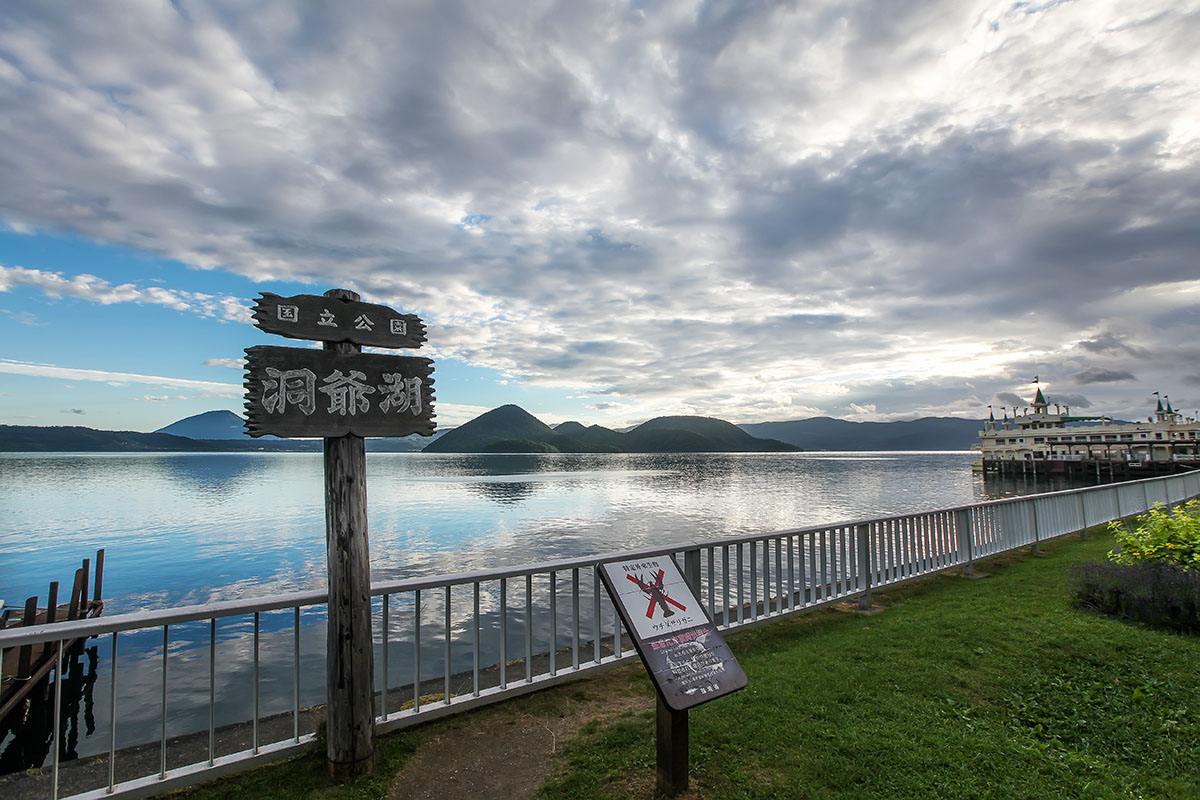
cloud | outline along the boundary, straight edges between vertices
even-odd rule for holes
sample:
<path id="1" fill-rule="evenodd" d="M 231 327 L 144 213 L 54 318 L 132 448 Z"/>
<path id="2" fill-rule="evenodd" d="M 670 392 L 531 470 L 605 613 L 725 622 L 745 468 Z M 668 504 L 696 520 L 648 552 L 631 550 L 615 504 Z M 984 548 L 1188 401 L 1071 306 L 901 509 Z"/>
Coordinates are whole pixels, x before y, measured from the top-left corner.
<path id="1" fill-rule="evenodd" d="M 66 409 L 62 409 L 61 413 L 67 414 L 78 415 L 86 415 L 86 410 L 79 408 L 70 408 Z"/>
<path id="2" fill-rule="evenodd" d="M 245 368 L 245 358 L 211 358 L 204 361 L 204 366 L 212 366 L 223 367 L 241 370 Z"/>
<path id="3" fill-rule="evenodd" d="M 1084 396 L 1079 394 L 1066 394 L 1055 393 L 1048 394 L 1046 399 L 1052 404 L 1056 403 L 1077 408 L 1091 408 L 1092 404 L 1090 400 Z"/>
<path id="4" fill-rule="evenodd" d="M 1094 360 L 1166 387 L 1200 334 L 1194 271 L 1200 251 L 1194 199 L 1200 192 L 1200 132 L 1191 113 L 1200 84 L 1200 13 L 1170 1 L 1004 4 L 979 0 L 901 4 L 882 15 L 872 2 L 676 6 L 617 3 L 464 4 L 336 4 L 316 10 L 270 1 L 250 15 L 234 4 L 192 7 L 147 2 L 137 13 L 9 3 L 0 12 L 0 207 L 13 230 L 63 230 L 258 280 L 347 285 L 428 319 L 432 353 L 497 370 L 514 381 L 603 399 L 607 416 L 700 413 L 751 421 L 875 404 L 877 414 L 971 413 L 968 407 L 1037 373 L 1072 393 Z M 239 311 L 185 292 L 30 270 L 4 278 L 68 296 L 93 294 L 237 320 Z M 1088 390 L 1091 402 L 1117 413 L 1137 400 L 1113 381 Z"/>
<path id="5" fill-rule="evenodd" d="M 172 388 L 196 390 L 199 396 L 222 397 L 241 397 L 245 391 L 241 385 L 170 377 L 65 367 L 4 359 L 0 359 L 0 373 L 108 383 L 117 386 L 133 383 L 153 385 Z"/>
<path id="6" fill-rule="evenodd" d="M 1009 392 L 999 392 L 994 395 L 994 399 L 1000 402 L 999 404 L 1011 407 L 1025 407 L 1031 402 L 1031 398 L 1023 398 L 1019 395 Z"/>
<path id="7" fill-rule="evenodd" d="M 148 395 L 136 396 L 133 399 L 145 402 L 156 403 L 186 400 L 193 399 L 188 395 Z"/>
<path id="8" fill-rule="evenodd" d="M 20 324 L 27 326 L 37 326 L 42 324 L 39 320 L 37 316 L 30 312 L 24 311 L 13 311 L 5 309 L 0 309 L 0 316 L 6 317 Z"/>
<path id="9" fill-rule="evenodd" d="M 1137 380 L 1135 376 L 1130 372 L 1123 370 L 1111 370 L 1100 368 L 1088 368 L 1074 375 L 1075 382 L 1081 384 L 1106 383 Z"/>
<path id="10" fill-rule="evenodd" d="M 0 292 L 7 292 L 18 286 L 33 287 L 52 299 L 70 297 L 104 305 L 127 303 L 163 306 L 178 311 L 231 321 L 248 321 L 250 317 L 249 307 L 236 298 L 150 286 L 139 287 L 131 283 L 114 285 L 94 275 L 84 274 L 67 277 L 61 273 L 21 267 L 0 265 Z"/>

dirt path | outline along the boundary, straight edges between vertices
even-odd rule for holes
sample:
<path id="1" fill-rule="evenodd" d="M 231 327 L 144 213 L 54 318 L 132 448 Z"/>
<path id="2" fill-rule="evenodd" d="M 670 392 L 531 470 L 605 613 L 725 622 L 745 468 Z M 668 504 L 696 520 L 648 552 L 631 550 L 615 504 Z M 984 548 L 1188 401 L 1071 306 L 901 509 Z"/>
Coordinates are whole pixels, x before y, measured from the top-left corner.
<path id="1" fill-rule="evenodd" d="M 532 797 L 545 781 L 564 745 L 590 722 L 609 720 L 654 709 L 652 691 L 643 675 L 628 668 L 620 668 L 611 673 L 522 698 L 439 725 L 391 783 L 388 800 L 478 800 L 482 798 L 510 798 L 520 800 Z"/>

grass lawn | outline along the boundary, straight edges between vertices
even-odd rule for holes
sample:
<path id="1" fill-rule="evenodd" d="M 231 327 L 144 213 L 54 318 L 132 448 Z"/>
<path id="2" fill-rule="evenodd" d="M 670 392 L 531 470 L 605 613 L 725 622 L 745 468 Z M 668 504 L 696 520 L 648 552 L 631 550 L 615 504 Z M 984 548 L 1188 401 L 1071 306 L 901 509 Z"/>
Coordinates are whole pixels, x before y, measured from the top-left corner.
<path id="1" fill-rule="evenodd" d="M 880 595 L 888 610 L 871 618 L 827 610 L 728 635 L 750 679 L 749 688 L 691 712 L 692 796 L 707 798 L 1200 798 L 1200 639 L 1138 627 L 1071 608 L 1066 575 L 1071 562 L 1101 559 L 1112 543 L 1106 535 L 1043 544 L 1044 557 L 1009 556 L 984 567 L 992 576 L 976 581 L 943 575 Z M 653 706 L 639 667 L 618 669 L 589 681 L 589 692 L 566 686 L 478 713 L 525 718 L 554 713 L 557 705 L 604 702 L 605 693 L 645 694 L 646 702 L 619 716 L 590 723 L 558 749 L 539 794 L 545 798 L 649 798 L 654 784 Z M 327 787 L 316 758 L 270 768 L 190 793 L 190 797 L 386 797 L 388 780 L 440 725 L 471 726 L 471 714 L 382 739 L 380 775 L 346 787 Z"/>

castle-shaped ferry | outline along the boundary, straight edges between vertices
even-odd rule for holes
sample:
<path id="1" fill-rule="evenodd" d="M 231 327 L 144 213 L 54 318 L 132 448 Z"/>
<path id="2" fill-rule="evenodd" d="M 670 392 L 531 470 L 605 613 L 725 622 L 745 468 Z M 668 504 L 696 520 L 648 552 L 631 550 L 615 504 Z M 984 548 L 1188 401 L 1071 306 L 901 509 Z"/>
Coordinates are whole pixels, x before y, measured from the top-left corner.
<path id="1" fill-rule="evenodd" d="M 1069 406 L 1049 403 L 1039 385 L 1031 405 L 1023 409 L 1002 407 L 1002 416 L 999 420 L 989 405 L 989 417 L 980 433 L 978 446 L 984 471 L 1010 475 L 1077 472 L 1116 477 L 1134 477 L 1200 468 L 1200 419 L 1185 416 L 1173 407 L 1168 396 L 1160 396 L 1153 414 L 1144 421 L 1121 421 L 1105 416 L 1071 415 Z"/>

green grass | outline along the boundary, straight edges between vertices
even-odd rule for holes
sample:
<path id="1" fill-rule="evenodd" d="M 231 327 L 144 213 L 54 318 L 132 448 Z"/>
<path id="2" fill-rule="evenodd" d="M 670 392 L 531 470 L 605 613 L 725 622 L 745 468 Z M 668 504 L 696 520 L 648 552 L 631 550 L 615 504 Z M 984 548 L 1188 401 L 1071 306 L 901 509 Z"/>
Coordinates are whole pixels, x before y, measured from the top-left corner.
<path id="1" fill-rule="evenodd" d="M 1043 558 L 1026 558 L 996 569 L 990 578 L 972 581 L 945 575 L 899 591 L 885 600 L 889 610 L 874 618 L 826 613 L 730 635 L 730 643 L 750 678 L 748 689 L 691 712 L 692 775 L 696 796 L 724 798 L 1200 798 L 1200 640 L 1139 627 L 1072 608 L 1067 571 L 1072 562 L 1102 559 L 1112 543 L 1108 537 L 1052 543 Z M 568 746 L 559 772 L 541 791 L 545 798 L 643 797 L 654 778 L 652 713 L 645 713 L 587 731 Z"/>
<path id="2" fill-rule="evenodd" d="M 1200 639 L 1153 630 L 1074 609 L 1069 596 L 1068 571 L 1071 563 L 1102 559 L 1113 543 L 1108 536 L 1043 544 L 1044 557 L 1010 556 L 988 567 L 990 578 L 971 581 L 947 574 L 880 595 L 887 611 L 873 617 L 822 611 L 731 634 L 728 639 L 750 678 L 749 688 L 691 712 L 692 796 L 714 798 L 1200 798 Z M 519 727 L 534 717 L 585 713 L 615 695 L 641 697 L 628 705 L 646 709 L 589 724 L 561 750 L 541 795 L 545 799 L 650 797 L 654 780 L 653 704 L 640 666 L 634 666 L 379 739 L 376 774 L 339 788 L 327 782 L 319 755 L 263 769 L 187 793 L 188 800 L 227 798 L 385 798 L 393 777 L 432 733 L 498 718 Z"/>
<path id="3" fill-rule="evenodd" d="M 297 800 L 304 798 L 327 800 L 382 800 L 387 797 L 392 778 L 415 752 L 423 736 L 414 730 L 379 738 L 376 743 L 374 773 L 343 785 L 333 784 L 327 776 L 323 754 L 313 753 L 281 764 L 264 767 L 245 774 L 208 784 L 172 795 L 180 800 L 240 800 L 244 798 L 262 798 L 272 800 Z"/>

